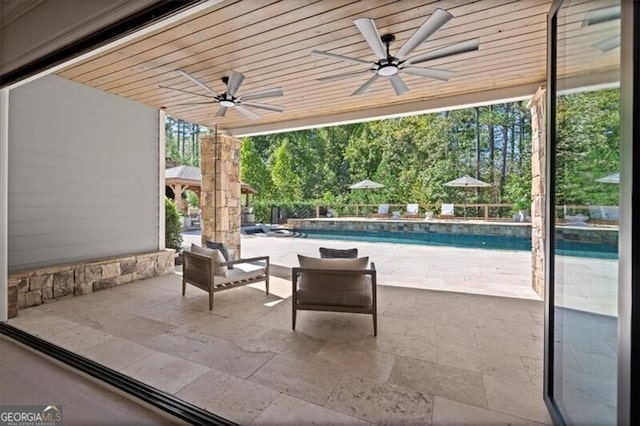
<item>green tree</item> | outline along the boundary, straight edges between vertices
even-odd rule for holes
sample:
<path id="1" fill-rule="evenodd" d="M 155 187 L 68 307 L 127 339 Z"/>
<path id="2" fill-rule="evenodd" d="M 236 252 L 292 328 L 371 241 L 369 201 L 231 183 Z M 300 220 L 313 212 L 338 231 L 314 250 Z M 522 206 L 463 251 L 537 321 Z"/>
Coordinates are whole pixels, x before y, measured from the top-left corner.
<path id="1" fill-rule="evenodd" d="M 272 161 L 271 176 L 273 183 L 275 192 L 280 200 L 286 201 L 303 200 L 303 184 L 301 176 L 296 173 L 296 168 L 294 159 L 288 143 L 283 143 L 273 152 Z"/>
<path id="2" fill-rule="evenodd" d="M 620 93 L 618 88 L 591 92 L 575 93 L 562 96 L 558 101 L 557 114 L 558 132 L 556 165 L 557 169 L 556 182 L 556 204 L 575 204 L 618 205 L 618 188 L 609 184 L 602 184 L 595 182 L 599 178 L 619 170 L 619 154 L 620 126 L 619 105 Z"/>
<path id="3" fill-rule="evenodd" d="M 260 197 L 265 199 L 271 197 L 273 192 L 273 184 L 270 172 L 267 166 L 266 160 L 260 153 L 257 148 L 255 139 L 251 138 L 245 138 L 242 142 L 240 152 L 240 167 L 241 181 L 250 185 L 257 190 Z"/>

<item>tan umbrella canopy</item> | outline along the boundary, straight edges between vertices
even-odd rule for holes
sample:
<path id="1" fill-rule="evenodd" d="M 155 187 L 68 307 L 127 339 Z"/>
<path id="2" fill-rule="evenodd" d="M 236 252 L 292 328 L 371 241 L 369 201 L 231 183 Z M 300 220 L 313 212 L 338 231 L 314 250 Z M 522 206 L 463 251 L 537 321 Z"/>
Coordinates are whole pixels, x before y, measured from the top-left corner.
<path id="1" fill-rule="evenodd" d="M 354 184 L 349 187 L 351 189 L 375 189 L 384 188 L 384 185 L 367 179 L 364 180 Z"/>
<path id="2" fill-rule="evenodd" d="M 476 188 L 487 187 L 491 187 L 492 185 L 488 183 L 479 180 L 471 177 L 468 175 L 464 175 L 464 176 L 448 182 L 444 184 L 444 186 L 453 187 L 466 187 L 464 188 L 471 187 Z"/>

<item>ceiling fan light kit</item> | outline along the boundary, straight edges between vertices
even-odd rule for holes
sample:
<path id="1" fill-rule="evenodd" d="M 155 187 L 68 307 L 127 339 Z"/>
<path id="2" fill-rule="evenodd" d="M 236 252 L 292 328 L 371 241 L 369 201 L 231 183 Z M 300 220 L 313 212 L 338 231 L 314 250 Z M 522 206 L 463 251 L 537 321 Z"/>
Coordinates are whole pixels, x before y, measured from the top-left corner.
<path id="1" fill-rule="evenodd" d="M 413 51 L 450 20 L 454 18 L 449 12 L 438 8 L 433 12 L 402 46 L 394 57 L 390 52 L 390 46 L 395 40 L 395 36 L 391 34 L 380 35 L 373 19 L 367 18 L 354 19 L 354 23 L 373 52 L 378 59 L 373 62 L 337 54 L 315 50 L 311 51 L 311 55 L 358 64 L 365 64 L 370 68 L 360 71 L 350 72 L 319 78 L 318 81 L 332 81 L 357 75 L 373 72 L 373 76 L 352 93 L 352 96 L 362 94 L 380 77 L 387 77 L 396 94 L 400 95 L 409 90 L 400 74 L 407 74 L 446 81 L 453 75 L 454 71 L 439 69 L 414 67 L 413 65 L 431 60 L 477 50 L 479 46 L 479 39 L 475 38 L 436 49 L 425 54 L 406 59 Z"/>

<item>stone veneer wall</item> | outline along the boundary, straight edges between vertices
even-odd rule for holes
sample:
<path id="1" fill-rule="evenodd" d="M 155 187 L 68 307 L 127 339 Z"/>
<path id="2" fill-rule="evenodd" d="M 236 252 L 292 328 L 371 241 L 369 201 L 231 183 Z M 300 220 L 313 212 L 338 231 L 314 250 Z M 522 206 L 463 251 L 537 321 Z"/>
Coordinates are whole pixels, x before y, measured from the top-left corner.
<path id="1" fill-rule="evenodd" d="M 17 316 L 19 309 L 25 308 L 69 297 L 84 295 L 141 279 L 150 278 L 174 272 L 174 250 L 167 249 L 162 251 L 122 257 L 109 258 L 88 262 L 84 262 L 47 267 L 9 274 L 8 280 L 9 292 L 9 318 Z"/>
<path id="2" fill-rule="evenodd" d="M 241 195 L 239 159 L 240 140 L 227 135 L 217 134 L 201 138 L 201 170 L 202 174 L 201 207 L 202 246 L 208 240 L 221 242 L 235 251 L 236 257 L 240 258 Z"/>
<path id="3" fill-rule="evenodd" d="M 532 206 L 531 210 L 532 222 L 532 286 L 538 295 L 544 298 L 545 288 L 545 241 L 546 175 L 546 115 L 545 111 L 546 101 L 546 88 L 540 87 L 530 101 L 529 106 L 532 117 L 531 121 L 532 139 L 531 147 L 532 151 Z"/>

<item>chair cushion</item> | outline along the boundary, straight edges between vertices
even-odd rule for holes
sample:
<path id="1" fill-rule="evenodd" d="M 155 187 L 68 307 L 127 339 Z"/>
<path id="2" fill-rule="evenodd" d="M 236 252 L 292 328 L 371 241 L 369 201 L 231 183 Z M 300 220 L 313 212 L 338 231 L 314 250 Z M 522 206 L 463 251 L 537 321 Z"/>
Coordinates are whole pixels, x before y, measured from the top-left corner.
<path id="1" fill-rule="evenodd" d="M 249 279 L 256 278 L 265 275 L 266 271 L 266 264 L 262 262 L 253 262 L 251 263 L 242 263 L 236 264 L 234 270 L 229 270 L 227 276 L 220 276 L 216 275 L 214 278 L 214 285 L 219 285 Z"/>
<path id="2" fill-rule="evenodd" d="M 203 255 L 209 257 L 213 260 L 215 266 L 214 269 L 214 274 L 219 276 L 226 277 L 228 272 L 228 269 L 226 265 L 219 265 L 225 262 L 224 256 L 219 250 L 208 248 L 204 248 L 192 243 L 191 247 L 191 251 L 195 253 Z"/>
<path id="3" fill-rule="evenodd" d="M 371 287 L 368 283 L 366 275 L 336 274 L 311 273 L 303 272 L 298 283 L 297 298 L 298 304 L 314 304 L 321 305 L 366 307 L 372 304 Z M 363 270 L 367 268 L 369 261 L 368 257 L 352 259 L 321 259 L 298 255 L 300 266 L 304 268 L 332 270 Z"/>
<path id="4" fill-rule="evenodd" d="M 340 258 L 353 259 L 358 257 L 358 248 L 348 249 L 334 249 L 330 248 L 320 247 L 319 250 L 321 258 Z"/>
<path id="5" fill-rule="evenodd" d="M 222 254 L 225 260 L 225 262 L 230 262 L 228 261 L 232 260 L 228 251 L 228 250 L 224 244 L 220 242 L 215 242 L 208 240 L 206 243 L 207 248 L 219 250 Z M 233 269 L 233 265 L 227 265 L 228 269 Z"/>
<path id="6" fill-rule="evenodd" d="M 298 255 L 299 264 L 301 268 L 320 269 L 340 270 L 359 269 L 366 269 L 368 265 L 369 257 L 364 257 L 353 259 L 328 259 L 316 258 L 300 255 Z"/>

